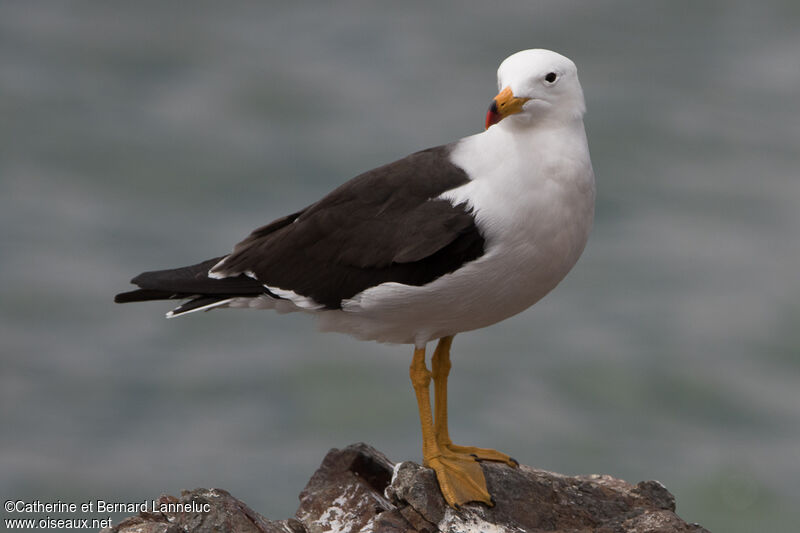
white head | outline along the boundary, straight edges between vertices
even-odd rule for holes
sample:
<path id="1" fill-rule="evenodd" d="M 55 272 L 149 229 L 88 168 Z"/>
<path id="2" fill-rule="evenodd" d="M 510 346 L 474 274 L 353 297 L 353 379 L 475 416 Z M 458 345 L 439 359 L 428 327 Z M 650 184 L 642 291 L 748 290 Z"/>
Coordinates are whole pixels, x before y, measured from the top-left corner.
<path id="1" fill-rule="evenodd" d="M 569 59 L 557 53 L 542 49 L 532 49 L 518 52 L 510 56 L 501 63 L 497 73 L 499 94 L 494 99 L 487 115 L 486 128 L 508 117 L 508 126 L 523 126 L 554 120 L 561 122 L 569 120 L 581 119 L 585 111 L 585 103 L 575 64 Z"/>

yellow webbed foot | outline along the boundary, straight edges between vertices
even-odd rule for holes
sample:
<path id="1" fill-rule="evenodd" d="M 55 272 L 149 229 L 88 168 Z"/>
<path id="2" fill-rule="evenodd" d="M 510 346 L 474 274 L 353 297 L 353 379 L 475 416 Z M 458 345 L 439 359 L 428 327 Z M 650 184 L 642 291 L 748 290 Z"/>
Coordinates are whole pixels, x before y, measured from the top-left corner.
<path id="1" fill-rule="evenodd" d="M 449 455 L 436 455 L 426 460 L 424 464 L 435 471 L 442 494 L 449 505 L 457 509 L 463 504 L 475 501 L 484 503 L 490 506 L 495 505 L 488 491 L 484 475 L 479 463 L 471 456 Z"/>

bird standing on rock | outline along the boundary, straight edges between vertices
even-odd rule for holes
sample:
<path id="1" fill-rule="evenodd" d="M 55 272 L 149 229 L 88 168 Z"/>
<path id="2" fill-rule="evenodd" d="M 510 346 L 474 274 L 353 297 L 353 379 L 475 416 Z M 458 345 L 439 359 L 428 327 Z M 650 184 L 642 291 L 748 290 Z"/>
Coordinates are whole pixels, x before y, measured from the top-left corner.
<path id="1" fill-rule="evenodd" d="M 422 428 L 424 464 L 435 470 L 445 500 L 454 508 L 473 500 L 493 505 L 479 461 L 497 461 L 517 466 L 509 456 L 495 450 L 454 445 L 449 438 L 447 419 L 447 381 L 450 368 L 450 349 L 454 334 L 489 326 L 529 308 L 553 289 L 576 263 L 586 244 L 594 216 L 594 179 L 583 122 L 585 103 L 574 62 L 549 50 L 533 49 L 515 53 L 502 62 L 497 73 L 499 91 L 486 116 L 486 131 L 449 144 L 425 150 L 354 177 L 312 205 L 257 229 L 225 255 L 188 267 L 143 273 L 132 280 L 140 289 L 116 295 L 115 302 L 173 299 L 188 300 L 168 313 L 168 318 L 202 310 L 231 307 L 305 312 L 316 316 L 322 330 L 348 333 L 360 339 L 414 345 L 410 376 L 416 394 Z M 426 366 L 426 344 L 438 339 L 429 371 Z M 434 381 L 434 409 L 430 401 L 430 380 Z"/>

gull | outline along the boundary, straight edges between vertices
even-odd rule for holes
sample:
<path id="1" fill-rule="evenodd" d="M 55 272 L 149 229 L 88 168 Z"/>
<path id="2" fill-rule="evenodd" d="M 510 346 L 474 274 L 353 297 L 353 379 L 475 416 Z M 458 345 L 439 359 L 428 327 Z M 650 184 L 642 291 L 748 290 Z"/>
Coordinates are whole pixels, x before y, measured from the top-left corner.
<path id="1" fill-rule="evenodd" d="M 497 73 L 498 91 L 487 113 L 485 131 L 444 145 L 424 150 L 356 176 L 311 205 L 256 229 L 228 253 L 187 267 L 142 273 L 131 281 L 140 288 L 115 296 L 116 303 L 177 298 L 184 301 L 166 315 L 172 317 L 221 308 L 273 309 L 279 312 L 300 312 L 316 316 L 320 330 L 347 333 L 359 339 L 414 346 L 410 375 L 418 403 L 424 464 L 435 471 L 443 496 L 452 508 L 473 501 L 494 505 L 479 462 L 494 461 L 517 467 L 516 460 L 496 450 L 452 444 L 448 431 L 447 386 L 453 337 L 458 333 L 486 327 L 526 310 L 550 292 L 573 268 L 586 245 L 594 215 L 595 184 L 583 121 L 585 103 L 575 63 L 558 53 L 541 49 L 519 51 L 502 61 Z M 429 370 L 426 364 L 426 345 L 437 340 Z M 433 409 L 429 389 L 433 380 Z M 486 353 L 492 360 L 500 354 Z"/>

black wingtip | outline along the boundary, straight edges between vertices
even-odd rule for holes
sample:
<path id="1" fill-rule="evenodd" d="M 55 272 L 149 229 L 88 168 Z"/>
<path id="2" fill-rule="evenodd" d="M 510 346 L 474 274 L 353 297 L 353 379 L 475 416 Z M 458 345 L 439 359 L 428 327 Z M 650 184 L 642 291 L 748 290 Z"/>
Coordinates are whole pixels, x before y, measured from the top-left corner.
<path id="1" fill-rule="evenodd" d="M 155 290 L 140 289 L 121 293 L 114 296 L 114 303 L 125 303 L 158 300 L 172 299 L 176 297 L 176 293 L 159 290 Z"/>

